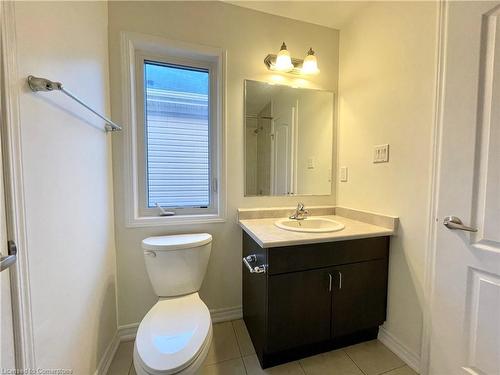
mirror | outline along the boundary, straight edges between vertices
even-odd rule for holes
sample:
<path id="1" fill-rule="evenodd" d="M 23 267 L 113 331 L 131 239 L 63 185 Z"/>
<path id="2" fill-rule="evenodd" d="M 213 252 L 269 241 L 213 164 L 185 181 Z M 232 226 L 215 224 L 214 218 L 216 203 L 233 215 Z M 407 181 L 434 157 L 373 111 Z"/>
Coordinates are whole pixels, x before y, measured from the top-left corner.
<path id="1" fill-rule="evenodd" d="M 333 119 L 334 97 L 333 92 L 292 87 L 249 80 L 245 80 L 245 196 L 321 195 L 331 195 L 333 172 L 332 168 L 333 146 Z"/>

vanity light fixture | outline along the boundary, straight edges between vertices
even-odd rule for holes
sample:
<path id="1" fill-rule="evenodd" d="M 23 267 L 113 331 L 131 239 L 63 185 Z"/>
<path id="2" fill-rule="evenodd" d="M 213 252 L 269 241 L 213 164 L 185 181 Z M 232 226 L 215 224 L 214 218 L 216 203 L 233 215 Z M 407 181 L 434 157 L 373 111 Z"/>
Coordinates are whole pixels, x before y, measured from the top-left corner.
<path id="1" fill-rule="evenodd" d="M 303 62 L 302 69 L 302 73 L 305 74 L 315 74 L 319 73 L 319 70 L 317 64 L 317 59 L 315 55 L 315 53 L 312 48 L 310 48 Z"/>
<path id="2" fill-rule="evenodd" d="M 291 71 L 294 67 L 292 63 L 291 57 L 289 52 L 287 49 L 285 42 L 283 42 L 281 46 L 280 50 L 277 56 L 276 57 L 274 66 L 276 70 L 280 71 L 287 72 Z"/>
<path id="3" fill-rule="evenodd" d="M 284 41 L 278 54 L 268 54 L 264 60 L 265 65 L 269 70 L 300 75 L 302 74 L 307 75 L 315 74 L 319 73 L 317 59 L 312 48 L 310 48 L 304 60 L 291 57 L 286 45 Z"/>

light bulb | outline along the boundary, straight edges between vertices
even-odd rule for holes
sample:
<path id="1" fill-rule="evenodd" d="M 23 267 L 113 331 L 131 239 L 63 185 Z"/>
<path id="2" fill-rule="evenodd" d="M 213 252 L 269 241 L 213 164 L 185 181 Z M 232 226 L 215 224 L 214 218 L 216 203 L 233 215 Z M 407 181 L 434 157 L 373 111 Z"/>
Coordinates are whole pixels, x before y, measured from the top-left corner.
<path id="1" fill-rule="evenodd" d="M 319 70 L 317 64 L 317 59 L 312 48 L 310 48 L 303 62 L 303 65 L 301 71 L 304 74 L 315 74 L 319 73 Z"/>
<path id="2" fill-rule="evenodd" d="M 274 66 L 275 70 L 283 71 L 287 72 L 293 69 L 294 67 L 291 61 L 291 57 L 289 51 L 288 51 L 285 43 L 283 41 L 283 43 L 279 52 L 276 58 L 276 62 Z"/>

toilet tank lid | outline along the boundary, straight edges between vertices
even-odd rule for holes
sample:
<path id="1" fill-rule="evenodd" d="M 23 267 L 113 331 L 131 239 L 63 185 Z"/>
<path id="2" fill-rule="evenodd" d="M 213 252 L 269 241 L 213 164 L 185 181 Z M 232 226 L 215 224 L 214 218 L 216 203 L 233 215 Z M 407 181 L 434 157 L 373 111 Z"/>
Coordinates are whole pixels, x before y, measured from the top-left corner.
<path id="1" fill-rule="evenodd" d="M 161 251 L 176 250 L 186 248 L 198 247 L 210 243 L 212 240 L 212 236 L 207 233 L 196 233 L 194 234 L 188 234 L 172 235 L 148 237 L 142 241 L 142 247 L 146 250 Z"/>

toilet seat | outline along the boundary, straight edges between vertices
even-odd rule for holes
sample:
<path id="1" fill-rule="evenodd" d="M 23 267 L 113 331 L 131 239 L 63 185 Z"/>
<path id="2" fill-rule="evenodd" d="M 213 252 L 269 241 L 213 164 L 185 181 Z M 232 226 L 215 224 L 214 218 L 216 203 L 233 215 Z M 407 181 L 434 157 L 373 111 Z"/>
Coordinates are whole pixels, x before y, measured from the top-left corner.
<path id="1" fill-rule="evenodd" d="M 158 301 L 146 315 L 140 324 L 137 334 L 134 351 L 134 361 L 146 374 L 155 375 L 165 375 L 185 373 L 188 369 L 202 354 L 206 355 L 210 344 L 212 331 L 210 315 L 207 307 L 199 297 L 198 292 L 187 295 Z"/>

